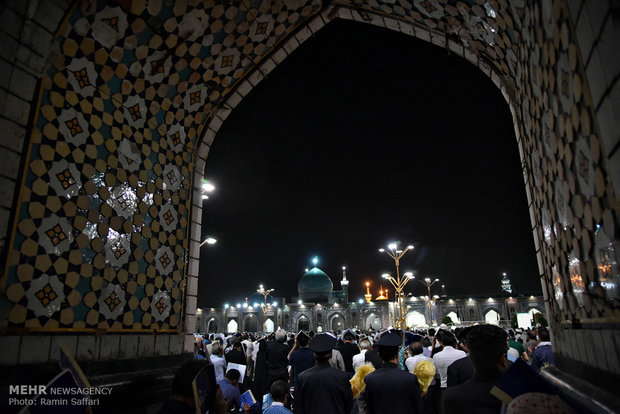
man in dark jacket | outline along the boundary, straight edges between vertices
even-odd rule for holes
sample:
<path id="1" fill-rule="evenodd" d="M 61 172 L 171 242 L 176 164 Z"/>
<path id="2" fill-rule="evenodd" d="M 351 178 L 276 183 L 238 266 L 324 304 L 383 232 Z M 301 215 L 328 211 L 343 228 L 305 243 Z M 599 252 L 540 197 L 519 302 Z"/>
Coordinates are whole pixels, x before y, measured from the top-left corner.
<path id="1" fill-rule="evenodd" d="M 283 380 L 288 382 L 288 373 L 287 369 L 288 365 L 288 356 L 290 349 L 286 342 L 287 338 L 286 332 L 282 329 L 278 329 L 275 334 L 275 341 L 267 342 L 266 355 L 267 377 L 266 388 L 268 391 L 275 380 Z"/>
<path id="2" fill-rule="evenodd" d="M 345 367 L 345 371 L 348 372 L 351 378 L 355 372 L 353 368 L 353 356 L 360 353 L 360 350 L 357 344 L 354 344 L 355 336 L 352 331 L 346 330 L 343 334 L 342 339 L 343 343 L 335 348 L 342 354 L 344 362 Z"/>
<path id="3" fill-rule="evenodd" d="M 365 376 L 365 397 L 368 413 L 373 414 L 413 413 L 415 414 L 422 413 L 422 401 L 417 376 L 398 368 L 398 355 L 399 347 L 402 343 L 402 337 L 392 332 L 383 335 L 377 343 L 379 355 L 383 362 L 383 367 Z"/>
<path id="4" fill-rule="evenodd" d="M 457 336 L 459 343 L 459 348 L 467 353 L 466 357 L 457 360 L 447 367 L 447 387 L 449 388 L 463 383 L 469 380 L 473 377 L 474 367 L 469 356 L 469 348 L 467 342 L 467 337 L 473 327 L 468 327 L 461 330 Z"/>
<path id="5" fill-rule="evenodd" d="M 460 385 L 448 388 L 443 393 L 442 398 L 443 412 L 452 414 L 465 413 L 500 413 L 502 402 L 489 392 L 508 366 L 507 352 L 508 348 L 507 335 L 503 329 L 493 325 L 478 325 L 473 327 L 467 337 L 467 341 L 470 353 L 469 355 L 475 369 L 472 379 Z"/>
<path id="6" fill-rule="evenodd" d="M 538 329 L 538 336 L 539 342 L 532 354 L 532 367 L 537 371 L 538 371 L 545 366 L 554 366 L 554 358 L 551 344 L 549 331 L 546 328 L 542 327 Z"/>
<path id="7" fill-rule="evenodd" d="M 336 339 L 328 334 L 318 334 L 313 337 L 308 345 L 314 354 L 316 364 L 313 368 L 307 369 L 298 376 L 298 390 L 295 395 L 295 414 L 312 414 L 316 413 L 325 414 L 350 414 L 353 404 L 353 398 L 351 386 L 346 373 L 330 366 L 331 351 L 336 346 Z"/>
<path id="8" fill-rule="evenodd" d="M 242 345 L 241 342 L 236 342 L 232 345 L 232 349 L 227 353 L 226 352 L 225 358 L 227 363 L 234 363 L 242 365 L 246 365 L 247 361 L 245 354 L 242 349 Z"/>

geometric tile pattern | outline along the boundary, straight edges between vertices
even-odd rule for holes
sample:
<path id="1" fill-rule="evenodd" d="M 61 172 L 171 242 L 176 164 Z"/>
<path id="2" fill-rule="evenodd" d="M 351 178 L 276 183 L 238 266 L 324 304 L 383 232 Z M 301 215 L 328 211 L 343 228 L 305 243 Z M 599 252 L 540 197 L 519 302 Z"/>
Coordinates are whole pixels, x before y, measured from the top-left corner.
<path id="1" fill-rule="evenodd" d="M 80 330 L 177 331 L 181 324 L 192 179 L 192 161 L 202 125 L 227 90 L 289 31 L 318 9 L 318 2 L 271 2 L 255 1 L 223 3 L 131 2 L 131 9 L 124 9 L 125 1 L 113 5 L 86 3 L 71 13 L 66 30 L 57 37 L 58 54 L 43 79 L 40 103 L 32 140 L 9 271 L 5 278 L 8 299 L 12 304 L 8 326 L 54 330 L 64 328 Z"/>
<path id="2" fill-rule="evenodd" d="M 8 273 L 2 277 L 10 303 L 9 326 L 20 328 L 94 330 L 175 330 L 180 328 L 195 156 L 206 129 L 233 89 L 293 33 L 308 24 L 321 10 L 319 0 L 246 0 L 239 2 L 133 2 L 83 2 L 68 18 L 67 27 L 56 37 L 57 54 L 42 80 L 40 101 L 30 144 Z M 618 203 L 607 180 L 606 166 L 582 63 L 565 2 L 398 0 L 367 0 L 354 3 L 334 1 L 335 13 L 355 19 L 393 27 L 447 48 L 458 49 L 494 79 L 511 102 L 544 280 L 555 322 L 618 317 L 617 297 L 618 253 L 616 229 Z"/>

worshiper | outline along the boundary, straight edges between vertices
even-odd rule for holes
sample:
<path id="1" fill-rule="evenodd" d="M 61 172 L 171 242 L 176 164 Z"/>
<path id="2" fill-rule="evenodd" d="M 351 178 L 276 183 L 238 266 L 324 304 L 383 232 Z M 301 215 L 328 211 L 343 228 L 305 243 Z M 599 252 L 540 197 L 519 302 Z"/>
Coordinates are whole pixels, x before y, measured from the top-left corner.
<path id="1" fill-rule="evenodd" d="M 342 371 L 330 366 L 331 352 L 336 344 L 336 339 L 332 335 L 324 333 L 315 335 L 308 344 L 313 353 L 316 363 L 314 367 L 306 370 L 299 375 L 299 386 L 295 396 L 295 414 L 301 414 L 323 413 L 328 414 L 350 414 L 353 404 L 353 397 L 348 375 Z"/>
<path id="2" fill-rule="evenodd" d="M 533 363 L 532 362 L 532 355 L 534 350 L 538 344 L 537 336 L 535 330 L 530 329 L 526 331 L 526 335 L 527 337 L 524 346 L 528 354 L 529 360 L 529 364 Z"/>
<path id="3" fill-rule="evenodd" d="M 367 414 L 368 410 L 367 409 L 365 394 L 365 384 L 364 380 L 367 375 L 375 370 L 374 366 L 370 363 L 364 363 L 358 367 L 354 375 L 349 382 L 350 382 L 352 390 L 354 401 L 353 413 L 362 414 Z"/>
<path id="4" fill-rule="evenodd" d="M 212 343 L 210 359 L 213 364 L 215 368 L 216 381 L 223 380 L 226 369 L 226 361 L 223 355 L 223 349 L 220 341 L 216 341 Z"/>
<path id="5" fill-rule="evenodd" d="M 469 348 L 467 342 L 467 336 L 473 327 L 467 327 L 459 331 L 457 338 L 459 341 L 459 348 L 465 352 L 468 356 L 457 360 L 448 366 L 447 373 L 447 387 L 449 388 L 456 385 L 462 384 L 472 378 L 474 369 L 473 365 L 469 356 Z"/>
<path id="6" fill-rule="evenodd" d="M 239 386 L 240 372 L 235 369 L 230 369 L 225 375 L 223 379 L 217 382 L 221 389 L 223 395 L 228 402 L 228 410 L 238 410 L 243 407 L 241 407 L 241 400 Z"/>
<path id="7" fill-rule="evenodd" d="M 333 367 L 338 369 L 342 371 L 345 371 L 345 366 L 343 357 L 339 350 L 335 349 L 332 349 L 332 356 L 330 360 L 330 365 Z"/>
<path id="8" fill-rule="evenodd" d="M 370 349 L 366 352 L 364 356 L 364 360 L 366 363 L 371 362 L 375 369 L 379 369 L 383 366 L 383 362 L 379 356 L 378 352 L 377 351 L 378 348 L 375 342 L 372 349 Z"/>
<path id="9" fill-rule="evenodd" d="M 360 353 L 360 349 L 357 344 L 353 343 L 355 339 L 355 334 L 350 330 L 344 330 L 342 337 L 342 343 L 336 349 L 342 354 L 344 365 L 345 371 L 348 372 L 351 378 L 355 372 L 353 365 L 353 356 Z"/>
<path id="10" fill-rule="evenodd" d="M 509 346 L 514 349 L 517 350 L 519 357 L 523 359 L 525 362 L 529 361 L 529 357 L 523 345 L 524 344 L 519 343 L 515 338 L 515 332 L 511 329 L 509 329 L 508 332 L 509 338 L 508 343 L 509 341 Z"/>
<path id="11" fill-rule="evenodd" d="M 499 413 L 503 403 L 489 392 L 508 367 L 507 350 L 507 333 L 502 329 L 493 325 L 475 325 L 467 336 L 467 344 L 469 349 L 471 361 L 474 366 L 474 374 L 472 378 L 464 383 L 447 389 L 442 393 L 442 404 L 443 412 L 452 414 L 465 413 Z"/>
<path id="12" fill-rule="evenodd" d="M 245 365 L 247 361 L 241 342 L 235 342 L 232 347 L 232 349 L 225 355 L 226 363 L 233 363 L 243 365 Z"/>
<path id="13" fill-rule="evenodd" d="M 390 332 L 382 335 L 377 344 L 379 355 L 383 362 L 383 367 L 369 374 L 364 379 L 366 385 L 364 398 L 368 414 L 422 413 L 422 400 L 417 377 L 409 372 L 399 369 L 398 364 L 399 347 L 402 343 L 402 338 L 398 334 Z"/>
<path id="14" fill-rule="evenodd" d="M 196 403 L 194 399 L 193 381 L 201 370 L 211 363 L 207 360 L 196 359 L 187 362 L 180 367 L 176 373 L 173 381 L 172 386 L 168 399 L 164 404 L 159 414 L 192 414 L 196 413 Z M 223 394 L 221 389 L 212 378 L 213 383 L 216 388 L 212 406 L 208 408 L 213 414 L 225 414 L 228 408 L 228 404 Z"/>
<path id="15" fill-rule="evenodd" d="M 281 380 L 288 381 L 288 356 L 290 349 L 286 342 L 287 338 L 286 330 L 279 328 L 275 334 L 275 340 L 267 343 L 266 354 L 267 379 L 266 384 L 266 389 L 269 389 L 275 380 Z"/>
<path id="16" fill-rule="evenodd" d="M 372 345 L 371 341 L 368 337 L 364 336 L 360 338 L 359 343 L 360 353 L 353 356 L 352 363 L 353 368 L 356 373 L 358 369 L 362 364 L 366 363 L 365 359 L 365 355 L 367 351 L 372 349 Z"/>
<path id="17" fill-rule="evenodd" d="M 287 400 L 289 388 L 287 382 L 280 380 L 276 380 L 272 385 L 270 389 L 270 393 L 273 400 L 272 404 L 262 412 L 265 414 L 292 414 L 292 411 L 285 407 Z"/>
<path id="18" fill-rule="evenodd" d="M 415 341 L 410 344 L 408 348 L 409 348 L 408 354 L 411 355 L 405 361 L 405 365 L 410 373 L 413 373 L 416 365 L 420 362 L 431 359 L 423 355 L 424 348 L 421 341 Z"/>
<path id="19" fill-rule="evenodd" d="M 309 337 L 305 332 L 301 331 L 296 336 L 293 348 L 288 355 L 288 359 L 291 366 L 291 374 L 293 381 L 295 392 L 298 388 L 298 384 L 299 374 L 314 366 L 315 364 L 313 353 L 308 347 Z"/>
<path id="20" fill-rule="evenodd" d="M 443 349 L 443 347 L 441 344 L 441 338 L 445 332 L 444 330 L 440 329 L 436 332 L 436 333 L 432 341 L 431 354 L 431 358 Z"/>
<path id="21" fill-rule="evenodd" d="M 242 342 L 245 352 L 247 369 L 246 367 L 246 378 L 253 378 L 254 370 L 253 349 L 254 343 L 253 345 L 254 338 L 250 335 L 247 334 L 242 337 Z"/>
<path id="22" fill-rule="evenodd" d="M 532 354 L 532 362 L 531 366 L 538 372 L 545 366 L 554 366 L 554 358 L 551 344 L 549 331 L 545 327 L 541 327 L 537 329 L 538 338 L 539 342 Z"/>
<path id="23" fill-rule="evenodd" d="M 448 366 L 457 360 L 465 357 L 468 355 L 463 351 L 455 349 L 456 343 L 456 339 L 452 332 L 440 330 L 435 339 L 443 349 L 439 352 L 435 353 L 432 358 L 439 373 L 441 381 L 440 386 L 443 389 L 447 388 L 447 370 Z"/>
<path id="24" fill-rule="evenodd" d="M 425 336 L 422 341 L 422 344 L 424 347 L 423 355 L 430 358 L 431 357 L 432 347 L 432 343 L 430 339 L 426 336 Z"/>
<path id="25" fill-rule="evenodd" d="M 254 346 L 256 353 L 254 371 L 254 376 L 252 384 L 252 391 L 253 395 L 259 397 L 264 395 L 269 390 L 266 386 L 267 375 L 266 358 L 266 354 L 267 342 L 266 338 L 260 338 Z"/>

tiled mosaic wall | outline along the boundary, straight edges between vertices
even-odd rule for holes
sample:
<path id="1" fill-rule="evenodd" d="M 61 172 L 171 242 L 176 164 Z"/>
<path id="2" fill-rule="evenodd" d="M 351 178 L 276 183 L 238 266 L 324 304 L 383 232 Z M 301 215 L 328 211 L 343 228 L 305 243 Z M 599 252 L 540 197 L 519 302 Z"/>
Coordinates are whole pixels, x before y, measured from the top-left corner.
<path id="1" fill-rule="evenodd" d="M 148 2 L 132 1 L 113 6 L 105 2 L 81 2 L 70 13 L 54 44 L 58 49 L 42 79 L 41 91 L 31 140 L 7 275 L 3 279 L 10 308 L 7 326 L 49 331 L 70 330 L 145 331 L 175 332 L 181 324 L 192 182 L 191 170 L 197 138 L 209 112 L 219 103 L 222 92 L 252 66 L 254 59 L 285 34 L 287 28 L 302 21 L 316 6 L 293 2 L 282 5 L 259 2 L 241 8 L 214 3 Z"/>
<path id="2" fill-rule="evenodd" d="M 8 264 L 1 281 L 4 327 L 58 332 L 64 329 L 175 332 L 180 328 L 183 315 L 188 328 L 195 325 L 201 206 L 197 191 L 210 145 L 226 116 L 263 77 L 313 33 L 335 18 L 352 19 L 386 27 L 432 42 L 475 63 L 501 89 L 512 110 L 522 159 L 539 263 L 559 351 L 580 359 L 567 347 L 577 334 L 571 321 L 618 321 L 616 301 L 618 277 L 616 250 L 618 204 L 608 170 L 611 144 L 600 139 L 598 103 L 592 101 L 589 85 L 596 76 L 584 71 L 585 57 L 577 44 L 574 23 L 584 6 L 581 2 L 473 1 L 404 0 L 332 1 L 327 7 L 317 0 L 163 1 L 126 0 L 115 2 L 80 1 L 70 10 L 55 37 L 40 35 L 41 27 L 50 31 L 49 16 L 36 18 L 38 3 L 33 1 L 21 14 L 35 23 L 29 38 L 19 37 L 18 44 L 30 45 L 31 55 L 7 57 L 11 70 L 36 67 L 23 85 L 32 85 L 32 79 L 41 78 L 40 90 L 26 108 L 33 107 L 32 134 L 27 137 L 22 187 L 19 173 L 10 173 L 21 192 L 7 191 L 11 183 L 0 182 L 7 199 L 17 196 L 15 222 L 8 225 Z M 29 91 L 13 90 L 3 97 L 2 122 L 26 123 L 22 102 Z M 68 10 L 66 2 L 56 1 L 52 10 Z M 616 350 L 619 338 L 612 338 L 605 347 Z M 619 370 L 617 360 L 608 369 Z M 12 205 L 3 199 L 4 211 Z"/>

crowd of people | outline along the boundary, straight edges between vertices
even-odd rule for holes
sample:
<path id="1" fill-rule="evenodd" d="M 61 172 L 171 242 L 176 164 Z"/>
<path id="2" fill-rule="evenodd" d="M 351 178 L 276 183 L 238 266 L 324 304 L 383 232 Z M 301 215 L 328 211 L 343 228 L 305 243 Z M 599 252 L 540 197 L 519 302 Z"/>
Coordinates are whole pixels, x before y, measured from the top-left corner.
<path id="1" fill-rule="evenodd" d="M 217 386 L 215 397 L 209 404 L 210 412 L 323 414 L 472 413 L 522 412 L 514 408 L 527 406 L 522 399 L 513 407 L 491 392 L 510 365 L 518 361 L 535 373 L 554 362 L 548 329 L 541 327 L 535 330 L 505 330 L 495 325 L 479 325 L 451 330 L 443 325 L 438 329 L 408 332 L 393 330 L 381 332 L 347 330 L 334 333 L 299 332 L 295 335 L 280 329 L 270 334 L 256 334 L 248 333 L 196 335 L 195 353 L 196 359 L 186 363 L 194 369 L 182 367 L 177 375 L 170 400 L 161 412 L 170 413 L 196 412 L 195 397 L 187 388 L 190 377 L 206 366 L 212 366 Z M 548 404 L 551 408 L 548 412 L 571 412 L 570 407 L 556 395 L 549 399 L 530 395 L 532 404 Z M 242 401 L 242 394 L 248 391 L 257 399 L 256 403 Z"/>

